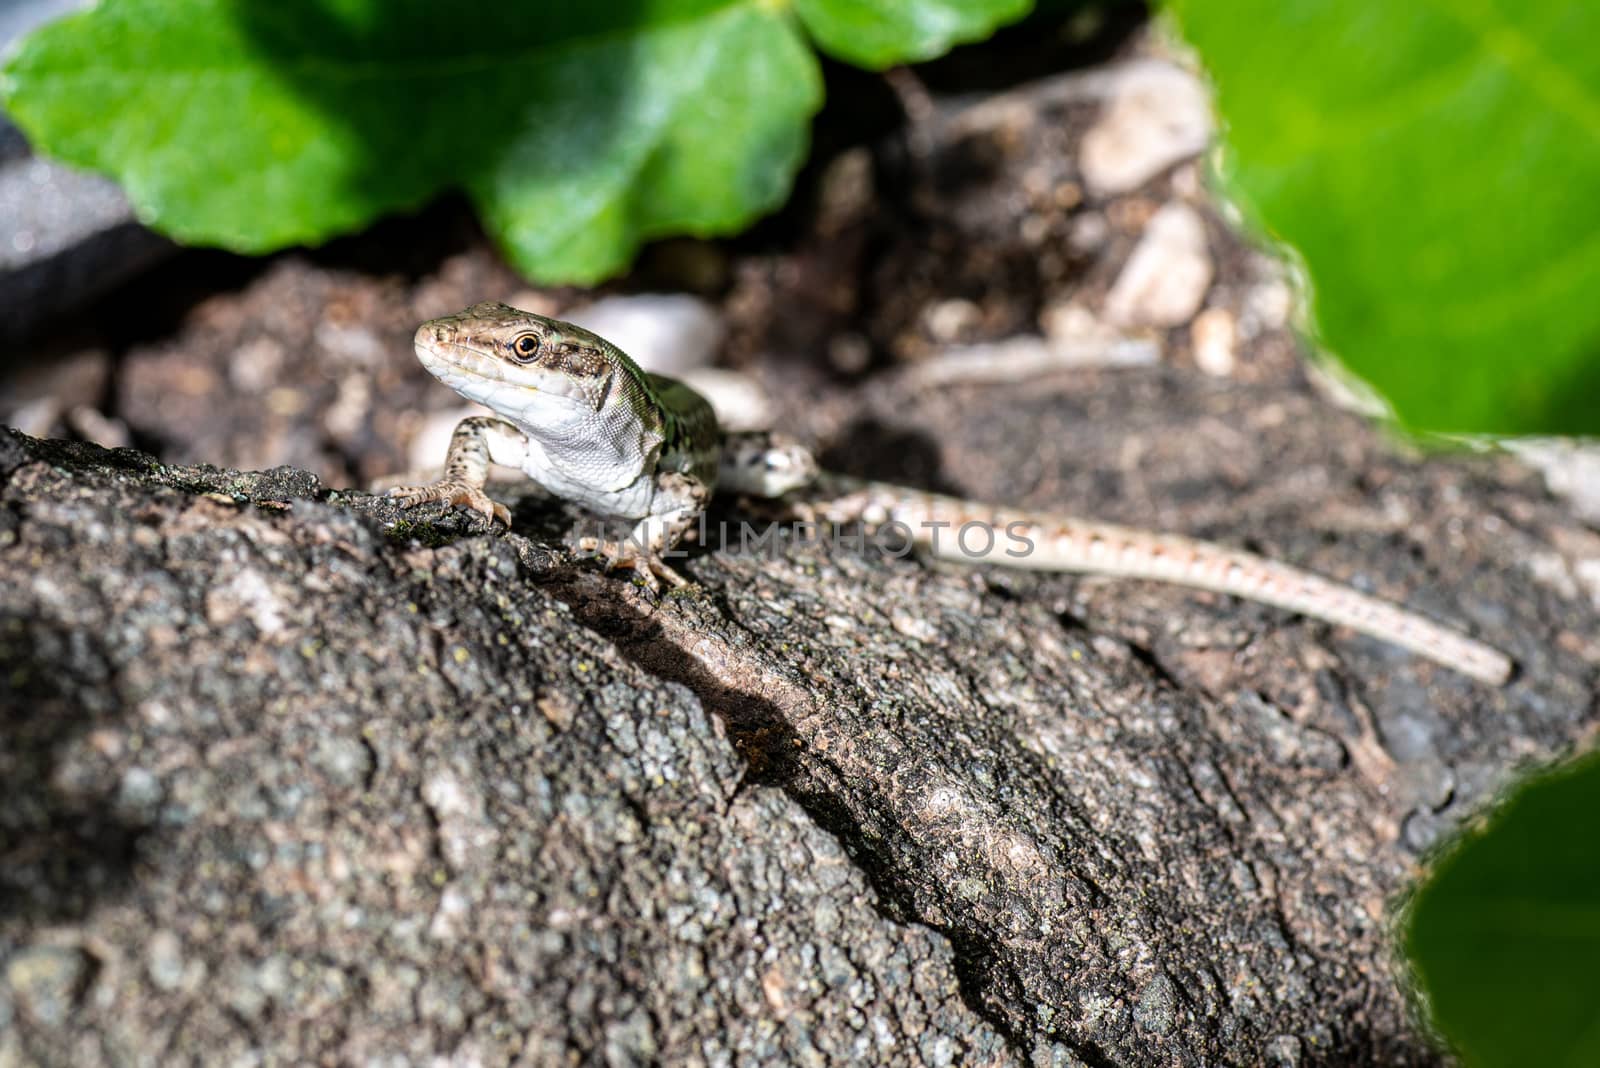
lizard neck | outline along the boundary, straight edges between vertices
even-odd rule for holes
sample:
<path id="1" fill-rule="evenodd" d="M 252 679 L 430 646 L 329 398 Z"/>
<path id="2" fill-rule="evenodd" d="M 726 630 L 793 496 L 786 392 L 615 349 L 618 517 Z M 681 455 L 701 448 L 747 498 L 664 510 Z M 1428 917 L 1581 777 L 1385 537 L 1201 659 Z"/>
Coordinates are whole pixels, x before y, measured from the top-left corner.
<path id="1" fill-rule="evenodd" d="M 653 474 L 657 468 L 684 474 L 712 487 L 717 477 L 721 438 L 715 415 L 708 401 L 686 384 L 667 376 L 648 373 L 620 349 L 601 339 L 600 353 L 613 369 L 611 387 L 598 415 L 611 426 L 609 433 L 626 438 L 625 450 L 631 450 L 636 426 L 641 444 L 639 453 L 645 473 Z"/>
<path id="2" fill-rule="evenodd" d="M 616 374 L 600 407 L 567 414 L 562 419 L 546 419 L 535 413 L 500 411 L 501 416 L 518 426 L 538 448 L 529 450 L 525 465 L 526 473 L 549 486 L 560 485 L 571 495 L 580 496 L 582 486 L 602 494 L 621 490 L 655 473 L 666 436 L 660 411 L 638 381 L 625 373 Z"/>

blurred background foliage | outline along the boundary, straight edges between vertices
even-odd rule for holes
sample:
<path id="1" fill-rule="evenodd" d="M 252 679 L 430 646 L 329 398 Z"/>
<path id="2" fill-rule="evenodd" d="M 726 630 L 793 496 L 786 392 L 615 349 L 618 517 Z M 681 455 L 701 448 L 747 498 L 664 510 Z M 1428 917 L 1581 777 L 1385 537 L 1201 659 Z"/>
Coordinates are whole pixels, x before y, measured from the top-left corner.
<path id="1" fill-rule="evenodd" d="M 255 253 L 318 241 L 359 228 L 388 212 L 416 208 L 447 188 L 464 188 L 512 263 L 534 280 L 589 283 L 623 271 L 642 242 L 657 235 L 731 233 L 781 204 L 806 153 L 809 121 L 822 104 L 822 78 L 807 32 L 819 45 L 871 66 L 934 55 L 1027 12 L 1027 0 L 922 0 L 902 5 L 810 0 L 796 7 L 745 0 L 616 0 L 606 3 L 509 6 L 498 0 L 441 4 L 384 0 L 239 4 L 201 0 L 116 0 L 40 28 L 5 68 L 5 105 L 37 146 L 65 160 L 115 175 L 148 223 L 184 241 Z"/>
<path id="2" fill-rule="evenodd" d="M 1600 1065 L 1600 987 L 1594 966 L 1600 950 L 1600 854 L 1592 832 L 1600 811 L 1600 754 L 1594 754 L 1526 781 L 1484 824 L 1447 846 L 1407 909 L 1403 944 L 1434 1018 L 1470 1065 Z"/>
<path id="3" fill-rule="evenodd" d="M 1600 426 L 1600 305 L 1592 297 L 1600 278 L 1600 82 L 1600 6 L 1552 1 L 1497 5 L 1489 0 L 1407 4 L 1318 0 L 1173 0 L 1172 8 L 1212 77 L 1228 134 L 1221 167 L 1226 187 L 1256 224 L 1298 250 L 1311 281 L 1319 340 L 1388 398 L 1405 424 L 1425 431 L 1508 433 L 1594 433 Z"/>
<path id="4" fill-rule="evenodd" d="M 116 177 L 148 224 L 183 241 L 254 253 L 323 240 L 463 188 L 511 262 L 533 281 L 593 283 L 624 270 L 643 241 L 670 234 L 729 234 L 782 204 L 807 153 L 808 123 L 823 101 L 817 49 L 871 69 L 932 57 L 1029 13 L 1032 0 L 626 0 L 594 5 L 293 0 L 269 5 L 200 0 L 112 0 L 39 29 L 7 62 L 2 83 L 5 105 L 40 150 Z M 1172 0 L 1171 12 L 1213 79 L 1226 126 L 1222 182 L 1258 230 L 1297 249 L 1312 287 L 1315 337 L 1382 394 L 1408 429 L 1450 433 L 1592 433 L 1600 426 L 1600 304 L 1588 298 L 1600 278 L 1600 81 L 1600 8 L 1551 1 L 1500 8 L 1485 0 L 1435 6 L 1300 0 Z"/>

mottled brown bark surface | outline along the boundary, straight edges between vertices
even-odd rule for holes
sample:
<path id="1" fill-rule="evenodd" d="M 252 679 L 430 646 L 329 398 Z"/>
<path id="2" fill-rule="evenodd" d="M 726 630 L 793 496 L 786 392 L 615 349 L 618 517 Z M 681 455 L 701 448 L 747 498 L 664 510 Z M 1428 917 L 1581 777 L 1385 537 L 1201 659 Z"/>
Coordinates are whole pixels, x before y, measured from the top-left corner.
<path id="1" fill-rule="evenodd" d="M 1385 918 L 1424 848 L 1528 759 L 1558 753 L 1594 724 L 1596 606 L 1561 571 L 1597 554 L 1597 536 L 1572 522 L 1510 462 L 1403 459 L 1360 421 L 1292 389 L 1265 394 L 1184 372 L 1082 375 L 1063 385 L 868 392 L 837 456 L 876 476 L 932 467 L 945 487 L 1028 505 L 1073 500 L 1093 514 L 1239 542 L 1389 594 L 1493 638 L 1523 663 L 1521 679 L 1496 692 L 1365 639 L 1226 599 L 1152 586 L 948 567 L 805 544 L 769 557 L 697 549 L 682 566 L 699 587 L 661 600 L 561 555 L 572 514 L 538 495 L 513 497 L 516 533 L 485 535 L 476 518 L 325 490 L 307 474 L 162 467 L 137 452 L 0 438 L 0 765 L 9 798 L 0 822 L 1 1063 L 161 1063 L 205 1050 L 208 1061 L 510 1063 L 846 1063 L 861 1056 L 894 1062 L 1122 1064 L 1431 1062 L 1392 969 Z M 1123 413 L 1120 438 L 1093 431 L 1099 404 Z M 892 430 L 894 456 L 866 447 Z"/>

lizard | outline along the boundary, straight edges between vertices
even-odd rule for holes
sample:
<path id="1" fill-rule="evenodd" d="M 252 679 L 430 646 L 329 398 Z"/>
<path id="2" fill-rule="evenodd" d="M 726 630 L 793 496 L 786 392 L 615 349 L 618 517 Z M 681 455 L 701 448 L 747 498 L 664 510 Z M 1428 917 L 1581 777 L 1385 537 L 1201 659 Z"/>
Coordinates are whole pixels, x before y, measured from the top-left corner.
<path id="1" fill-rule="evenodd" d="M 646 372 L 616 346 L 580 326 L 495 303 L 482 303 L 420 325 L 413 342 L 423 367 L 446 386 L 495 414 L 466 418 L 454 429 L 441 478 L 427 484 L 394 487 L 389 492 L 404 508 L 435 500 L 463 506 L 510 527 L 509 511 L 484 493 L 491 463 L 519 469 L 545 490 L 595 513 L 632 524 L 628 536 L 579 538 L 578 550 L 600 556 L 613 568 L 630 568 L 649 589 L 688 583 L 662 559 L 697 526 L 715 491 L 776 500 L 805 518 L 878 530 L 894 526 L 937 558 L 1024 568 L 1155 580 L 1242 597 L 1357 631 L 1429 658 L 1486 684 L 1503 685 L 1515 671 L 1511 659 L 1493 647 L 1391 602 L 1256 554 L 1174 534 L 1153 533 L 1074 517 L 1025 512 L 823 471 L 805 447 L 776 433 L 722 434 L 710 403 L 681 381 Z M 937 535 L 973 527 L 988 535 L 975 547 L 962 538 Z"/>

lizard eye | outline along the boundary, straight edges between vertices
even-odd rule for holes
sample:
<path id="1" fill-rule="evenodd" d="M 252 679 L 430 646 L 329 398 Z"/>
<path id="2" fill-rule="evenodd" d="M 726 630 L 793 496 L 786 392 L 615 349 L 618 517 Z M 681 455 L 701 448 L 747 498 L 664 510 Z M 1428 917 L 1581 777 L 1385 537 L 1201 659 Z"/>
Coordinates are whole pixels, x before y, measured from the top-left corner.
<path id="1" fill-rule="evenodd" d="M 540 348 L 540 340 L 535 334 L 522 334 L 513 341 L 512 348 L 515 360 L 520 363 L 530 362 L 537 354 Z"/>

